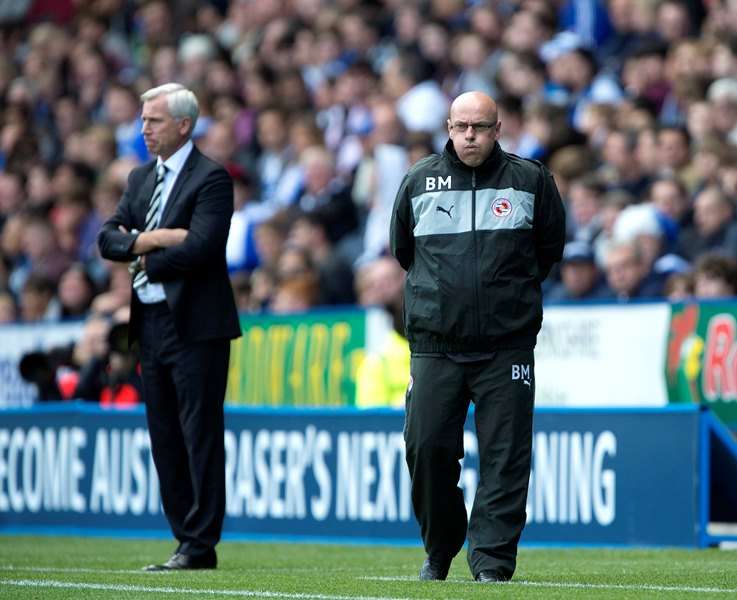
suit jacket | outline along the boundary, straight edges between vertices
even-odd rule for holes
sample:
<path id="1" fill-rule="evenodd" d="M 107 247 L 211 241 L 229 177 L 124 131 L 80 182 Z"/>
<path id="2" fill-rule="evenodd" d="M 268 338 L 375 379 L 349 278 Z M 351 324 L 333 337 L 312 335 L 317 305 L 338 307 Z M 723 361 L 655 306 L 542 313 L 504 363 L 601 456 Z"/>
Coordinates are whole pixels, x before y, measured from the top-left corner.
<path id="1" fill-rule="evenodd" d="M 189 231 L 184 242 L 173 247 L 151 251 L 146 256 L 146 271 L 150 282 L 163 283 L 167 302 L 173 314 L 179 336 L 186 342 L 239 337 L 241 333 L 234 297 L 227 272 L 225 249 L 233 208 L 233 191 L 232 180 L 223 167 L 206 157 L 194 148 L 187 159 L 170 193 L 159 224 L 160 228 L 184 228 Z M 126 189 L 113 216 L 102 227 L 97 241 L 103 258 L 115 261 L 131 261 L 137 257 L 131 251 L 137 235 L 119 231 L 120 224 L 128 230 L 145 231 L 145 217 L 155 184 L 155 160 L 131 171 Z M 129 343 L 137 339 L 141 307 L 137 294 L 132 292 Z"/>

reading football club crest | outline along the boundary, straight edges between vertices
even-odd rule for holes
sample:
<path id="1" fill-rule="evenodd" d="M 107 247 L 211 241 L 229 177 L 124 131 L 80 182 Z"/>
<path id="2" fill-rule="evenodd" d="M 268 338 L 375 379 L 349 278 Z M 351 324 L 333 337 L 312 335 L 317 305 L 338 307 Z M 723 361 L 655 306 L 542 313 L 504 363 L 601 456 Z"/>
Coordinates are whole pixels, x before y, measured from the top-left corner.
<path id="1" fill-rule="evenodd" d="M 497 217 L 504 217 L 511 213 L 512 209 L 512 205 L 510 201 L 506 198 L 498 198 L 493 201 L 491 208 L 493 214 Z"/>

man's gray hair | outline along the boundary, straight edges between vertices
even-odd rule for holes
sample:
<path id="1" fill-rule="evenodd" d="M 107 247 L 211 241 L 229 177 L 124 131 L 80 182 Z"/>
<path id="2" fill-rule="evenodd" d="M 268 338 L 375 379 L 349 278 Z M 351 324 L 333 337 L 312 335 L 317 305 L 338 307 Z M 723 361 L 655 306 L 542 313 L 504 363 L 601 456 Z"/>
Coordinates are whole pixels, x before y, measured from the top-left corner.
<path id="1" fill-rule="evenodd" d="M 191 123 L 189 134 L 193 132 L 199 113 L 199 106 L 198 101 L 194 93 L 181 84 L 175 83 L 167 83 L 145 91 L 140 97 L 141 102 L 146 102 L 154 99 L 160 96 L 166 96 L 169 111 L 172 117 L 176 119 L 189 118 Z"/>

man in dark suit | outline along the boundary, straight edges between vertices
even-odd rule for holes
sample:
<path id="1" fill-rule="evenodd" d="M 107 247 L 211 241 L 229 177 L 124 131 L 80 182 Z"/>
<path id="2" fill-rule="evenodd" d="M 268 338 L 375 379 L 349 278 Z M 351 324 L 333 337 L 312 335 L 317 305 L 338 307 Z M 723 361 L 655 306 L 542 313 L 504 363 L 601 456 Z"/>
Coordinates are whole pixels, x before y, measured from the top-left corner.
<path id="1" fill-rule="evenodd" d="M 216 568 L 215 546 L 220 539 L 225 507 L 223 405 L 229 360 L 230 340 L 240 335 L 240 326 L 226 267 L 225 248 L 233 206 L 233 183 L 224 168 L 202 155 L 190 139 L 199 112 L 195 94 L 178 84 L 166 84 L 143 93 L 143 134 L 148 150 L 158 158 L 131 171 L 126 190 L 113 216 L 102 227 L 98 241 L 102 255 L 109 260 L 130 262 L 133 289 L 129 341 L 140 345 L 144 398 L 154 461 L 158 472 L 164 511 L 180 546 L 166 563 L 148 566 L 145 570 L 167 570 Z"/>

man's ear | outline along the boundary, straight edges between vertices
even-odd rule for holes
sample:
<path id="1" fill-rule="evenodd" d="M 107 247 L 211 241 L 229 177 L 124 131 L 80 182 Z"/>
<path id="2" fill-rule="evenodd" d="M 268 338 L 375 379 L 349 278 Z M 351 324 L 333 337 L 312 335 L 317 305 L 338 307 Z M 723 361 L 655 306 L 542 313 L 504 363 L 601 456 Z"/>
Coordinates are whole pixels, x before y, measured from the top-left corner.
<path id="1" fill-rule="evenodd" d="M 191 127 L 192 121 L 189 117 L 185 117 L 179 120 L 179 128 L 180 134 L 184 136 L 184 135 L 191 134 Z"/>

